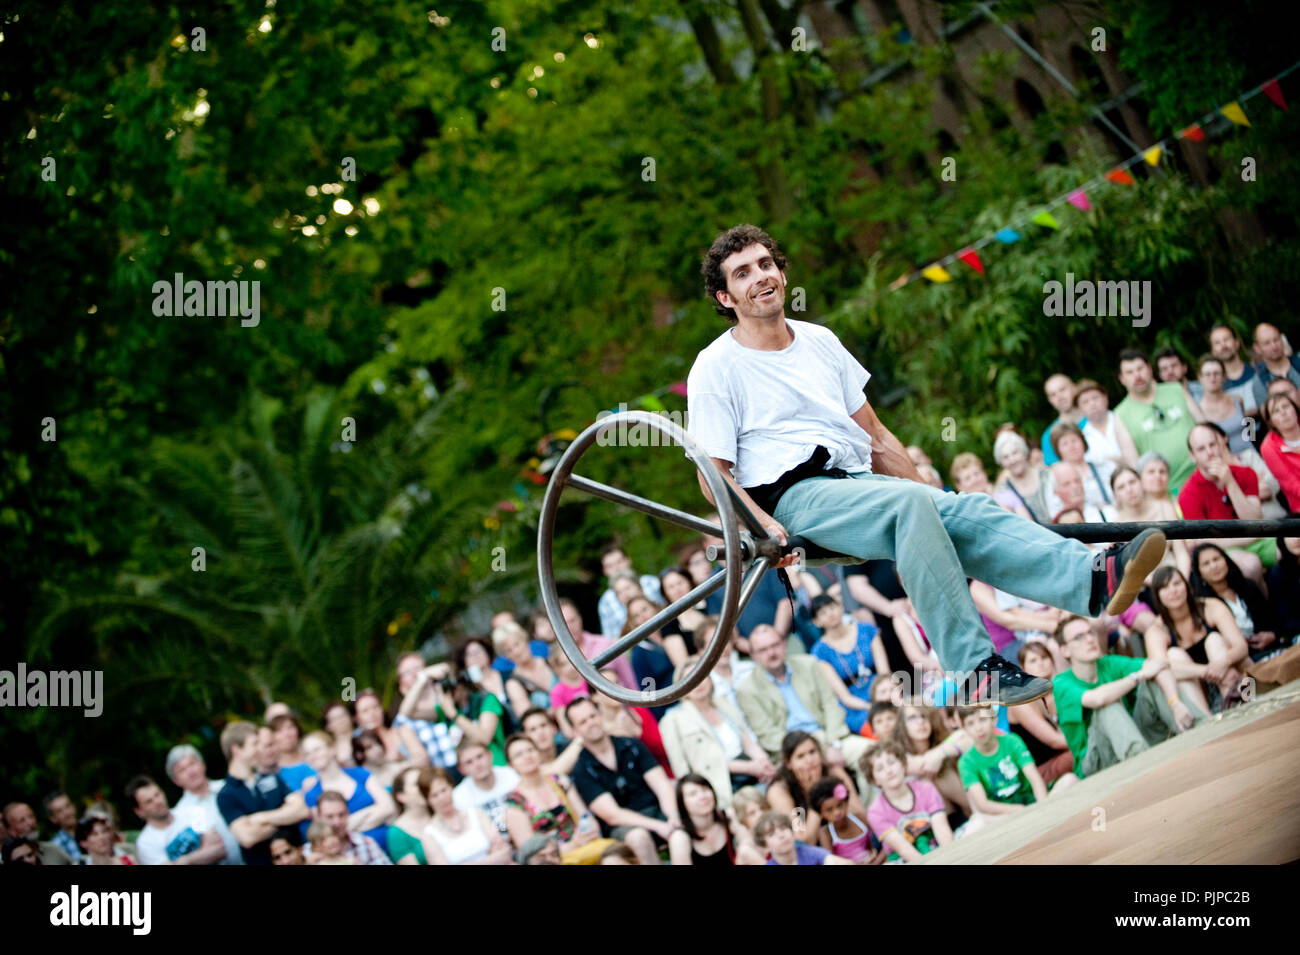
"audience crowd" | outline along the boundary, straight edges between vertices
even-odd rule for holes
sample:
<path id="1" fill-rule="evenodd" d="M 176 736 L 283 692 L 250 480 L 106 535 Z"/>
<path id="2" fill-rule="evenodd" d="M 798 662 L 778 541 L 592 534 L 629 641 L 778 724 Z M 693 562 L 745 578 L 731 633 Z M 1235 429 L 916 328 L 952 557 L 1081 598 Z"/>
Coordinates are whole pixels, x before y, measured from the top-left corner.
<path id="1" fill-rule="evenodd" d="M 560 649 L 547 613 L 495 615 L 489 635 L 464 639 L 450 660 L 429 664 L 415 651 L 396 660 L 396 692 L 388 707 L 373 688 L 326 704 L 317 719 L 272 702 L 260 723 L 231 721 L 219 735 L 224 771 L 213 775 L 199 750 L 184 742 L 159 755 L 157 775 L 139 774 L 121 790 L 132 839 L 112 804 L 54 791 L 34 806 L 17 798 L 2 807 L 3 864 L 384 865 L 616 864 L 733 865 L 903 864 L 1015 814 L 1242 701 L 1250 668 L 1284 652 L 1300 634 L 1300 538 L 1240 537 L 1173 542 L 1136 603 L 1118 618 L 1085 619 L 970 580 L 971 593 L 999 654 L 1053 683 L 1054 693 L 1027 706 L 968 708 L 951 705 L 950 685 L 890 561 L 792 568 L 793 599 L 773 570 L 762 580 L 709 677 L 675 705 L 628 706 L 590 688 Z M 1125 392 L 1114 408 L 1104 385 L 1055 373 L 1043 387 L 1056 418 L 1036 443 L 1012 423 L 1000 428 L 989 450 L 996 478 L 976 454 L 958 454 L 949 473 L 956 492 L 989 494 L 1008 509 L 1036 523 L 1249 519 L 1293 515 L 1300 502 L 1300 363 L 1277 328 L 1257 326 L 1250 357 L 1228 325 L 1210 330 L 1207 352 L 1192 365 L 1176 350 L 1120 352 L 1115 369 Z M 639 572 L 619 545 L 601 555 L 607 586 L 597 602 L 598 633 L 590 632 L 576 602 L 561 600 L 564 624 L 589 659 L 717 571 L 705 553 L 707 538 L 689 544 L 659 575 Z M 604 677 L 631 690 L 663 687 L 694 666 L 717 630 L 720 590 L 610 664 Z M 923 449 L 908 451 L 927 482 L 944 485 Z"/>

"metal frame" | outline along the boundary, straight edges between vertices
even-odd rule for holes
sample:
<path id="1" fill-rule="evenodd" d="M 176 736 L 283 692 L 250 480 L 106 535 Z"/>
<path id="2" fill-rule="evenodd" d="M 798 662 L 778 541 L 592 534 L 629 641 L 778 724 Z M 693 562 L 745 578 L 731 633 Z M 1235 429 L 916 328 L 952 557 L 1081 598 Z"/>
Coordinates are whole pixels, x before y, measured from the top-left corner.
<path id="1" fill-rule="evenodd" d="M 589 426 L 570 444 L 554 468 L 541 508 L 538 533 L 538 572 L 543 604 L 561 647 L 584 679 L 595 689 L 625 704 L 660 705 L 682 698 L 708 677 L 729 642 L 729 636 L 764 573 L 783 551 L 776 539 L 769 537 L 708 456 L 683 429 L 665 417 L 637 410 L 606 416 Z M 569 632 L 560 609 L 553 564 L 553 538 L 560 499 L 567 486 L 692 530 L 723 538 L 726 567 L 589 660 Z M 575 464 L 605 431 L 621 425 L 643 424 L 669 439 L 658 444 L 681 447 L 703 475 L 719 514 L 720 526 L 615 487 L 574 474 Z M 702 656 L 681 680 L 666 686 L 632 690 L 604 678 L 599 669 L 635 647 L 642 639 L 721 587 L 725 587 L 719 624 Z M 743 531 L 738 525 L 738 519 L 747 526 Z"/>

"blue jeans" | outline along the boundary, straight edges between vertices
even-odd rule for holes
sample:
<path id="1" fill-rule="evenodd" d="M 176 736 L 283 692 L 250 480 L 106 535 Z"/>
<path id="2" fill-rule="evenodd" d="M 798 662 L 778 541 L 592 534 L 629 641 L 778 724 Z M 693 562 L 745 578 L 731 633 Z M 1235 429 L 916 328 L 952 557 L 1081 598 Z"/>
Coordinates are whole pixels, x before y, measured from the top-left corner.
<path id="1" fill-rule="evenodd" d="M 896 563 L 900 579 L 945 670 L 966 675 L 993 652 L 991 640 L 969 594 L 968 576 L 1007 592 L 1089 617 L 1093 553 L 1082 543 L 1062 537 L 1004 509 L 987 495 L 947 493 L 917 482 L 882 475 L 856 474 L 844 479 L 814 478 L 799 482 L 783 494 L 772 516 L 791 534 L 800 534 L 821 547 L 864 559 L 890 559 Z"/>

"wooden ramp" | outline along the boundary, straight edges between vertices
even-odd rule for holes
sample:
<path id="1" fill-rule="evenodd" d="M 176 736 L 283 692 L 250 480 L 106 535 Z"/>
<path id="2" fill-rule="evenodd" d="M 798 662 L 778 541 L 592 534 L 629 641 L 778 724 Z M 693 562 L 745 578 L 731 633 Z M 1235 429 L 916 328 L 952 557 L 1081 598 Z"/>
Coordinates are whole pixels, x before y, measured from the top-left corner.
<path id="1" fill-rule="evenodd" d="M 1051 800 L 926 856 L 921 864 L 1280 864 L 1300 860 L 1300 685 L 1300 681 L 1280 688 L 1082 782 Z"/>

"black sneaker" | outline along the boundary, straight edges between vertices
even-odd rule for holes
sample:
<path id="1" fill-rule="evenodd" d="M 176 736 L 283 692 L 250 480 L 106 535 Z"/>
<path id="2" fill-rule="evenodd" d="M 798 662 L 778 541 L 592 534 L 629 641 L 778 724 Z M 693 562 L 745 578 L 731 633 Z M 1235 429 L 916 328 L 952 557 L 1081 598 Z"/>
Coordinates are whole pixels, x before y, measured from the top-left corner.
<path id="1" fill-rule="evenodd" d="M 1166 550 L 1166 537 L 1160 530 L 1145 529 L 1128 543 L 1112 545 L 1094 558 L 1091 608 L 1093 617 L 1100 615 L 1103 600 L 1106 612 L 1113 616 L 1120 614 L 1130 606 L 1142 588 L 1144 580 L 1159 564 Z"/>
<path id="2" fill-rule="evenodd" d="M 970 675 L 963 686 L 958 691 L 956 702 L 960 705 L 973 706 L 986 706 L 995 703 L 1011 706 L 1024 704 L 1040 698 L 1052 691 L 1052 683 L 1046 679 L 1032 676 L 998 655 L 994 654 L 982 661 Z"/>

